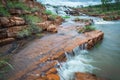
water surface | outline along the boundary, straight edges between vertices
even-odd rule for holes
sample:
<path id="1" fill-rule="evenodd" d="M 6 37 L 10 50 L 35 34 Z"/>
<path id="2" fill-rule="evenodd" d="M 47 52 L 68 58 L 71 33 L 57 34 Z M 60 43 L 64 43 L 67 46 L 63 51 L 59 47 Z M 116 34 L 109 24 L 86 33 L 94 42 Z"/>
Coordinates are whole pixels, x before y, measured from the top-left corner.
<path id="1" fill-rule="evenodd" d="M 120 21 L 112 22 L 113 21 L 107 23 L 107 24 L 103 22 L 104 23 L 96 24 L 95 25 L 96 27 L 103 31 L 105 35 L 104 34 L 104 38 L 101 44 L 97 45 L 95 48 L 90 51 L 89 56 L 91 56 L 95 62 L 91 63 L 94 66 L 100 69 L 98 70 L 94 70 L 93 73 L 97 74 L 99 76 L 105 77 L 112 80 L 120 80 L 120 61 L 119 63 L 120 57 Z"/>

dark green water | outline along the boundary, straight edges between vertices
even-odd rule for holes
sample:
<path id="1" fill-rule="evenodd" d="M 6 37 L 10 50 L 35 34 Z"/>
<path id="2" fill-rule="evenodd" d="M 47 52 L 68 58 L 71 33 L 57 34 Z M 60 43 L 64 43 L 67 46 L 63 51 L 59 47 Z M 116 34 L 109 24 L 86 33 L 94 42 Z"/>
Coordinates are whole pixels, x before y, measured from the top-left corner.
<path id="1" fill-rule="evenodd" d="M 91 63 L 93 67 L 94 66 L 98 68 L 100 69 L 96 69 L 92 72 L 101 77 L 109 78 L 107 79 L 114 80 L 120 80 L 120 21 L 116 21 L 118 22 L 112 22 L 97 24 L 95 24 L 96 27 L 103 31 L 105 35 L 104 34 L 104 38 L 102 42 L 93 49 L 90 52 L 89 56 L 91 56 L 94 61 L 94 62 Z"/>

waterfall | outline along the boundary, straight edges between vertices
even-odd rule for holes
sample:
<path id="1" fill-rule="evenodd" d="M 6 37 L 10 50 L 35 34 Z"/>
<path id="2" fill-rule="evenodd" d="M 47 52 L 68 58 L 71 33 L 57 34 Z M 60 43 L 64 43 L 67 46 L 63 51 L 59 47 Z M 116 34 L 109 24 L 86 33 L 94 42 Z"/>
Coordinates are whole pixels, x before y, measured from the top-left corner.
<path id="1" fill-rule="evenodd" d="M 75 47 L 71 53 L 65 52 L 66 58 L 67 58 L 66 62 L 60 63 L 58 61 L 59 68 L 57 68 L 58 74 L 60 76 L 61 80 L 73 80 L 74 76 L 74 73 L 77 72 L 87 72 L 92 73 L 93 70 L 96 69 L 96 68 L 89 64 L 93 61 L 92 59 L 87 57 L 88 51 L 86 49 L 87 44 L 82 44 L 84 45 L 78 46 L 76 48 Z"/>
<path id="2" fill-rule="evenodd" d="M 90 1 L 84 0 L 36 0 L 43 3 L 44 4 L 50 4 L 55 6 L 59 5 L 68 6 L 74 7 L 81 6 L 86 6 L 100 4 L 101 3 L 100 0 L 88 0 Z"/>

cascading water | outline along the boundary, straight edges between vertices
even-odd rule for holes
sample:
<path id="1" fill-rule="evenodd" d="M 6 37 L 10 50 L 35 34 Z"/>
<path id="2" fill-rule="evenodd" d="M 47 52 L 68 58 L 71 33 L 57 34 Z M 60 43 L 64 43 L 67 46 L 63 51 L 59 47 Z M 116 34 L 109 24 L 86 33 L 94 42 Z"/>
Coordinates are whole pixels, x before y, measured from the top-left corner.
<path id="1" fill-rule="evenodd" d="M 100 4 L 100 0 L 88 0 L 90 1 L 86 0 L 37 0 L 43 3 L 44 4 L 50 4 L 56 6 L 60 5 L 65 6 L 63 5 L 68 6 L 74 7 L 81 6 L 86 6 L 93 5 Z"/>
<path id="2" fill-rule="evenodd" d="M 91 72 L 95 69 L 98 69 L 89 64 L 94 61 L 92 59 L 87 57 L 88 51 L 85 49 L 86 45 L 87 44 L 82 44 L 84 45 L 78 46 L 75 48 L 74 48 L 72 53 L 69 53 L 65 52 L 66 58 L 67 58 L 66 62 L 60 63 L 57 64 L 61 67 L 57 68 L 59 76 L 60 76 L 61 80 L 73 80 L 74 78 L 74 73 L 77 72 L 86 72 L 93 73 Z"/>
<path id="3" fill-rule="evenodd" d="M 74 49 L 72 54 L 65 52 L 67 59 L 67 61 L 63 63 L 58 63 L 59 66 L 60 64 L 60 68 L 58 68 L 58 71 L 61 78 L 61 80 L 73 80 L 75 71 L 76 72 L 87 72 L 95 74 L 99 77 L 102 77 L 107 78 L 111 80 L 120 80 L 120 75 L 119 77 L 120 71 L 120 61 L 119 63 L 120 57 L 120 21 L 105 21 L 102 19 L 97 17 L 93 17 L 85 15 L 83 16 L 78 16 L 76 17 L 83 18 L 92 19 L 94 23 L 95 27 L 103 31 L 104 33 L 104 38 L 101 44 L 98 45 L 98 47 L 94 47 L 92 50 L 88 51 L 83 48 L 77 47 Z M 50 0 L 39 0 L 37 1 L 41 1 L 45 4 L 57 5 L 56 6 L 63 4 L 62 5 L 62 6 L 68 4 L 66 5 L 75 6 L 73 5 L 77 6 L 77 4 L 79 5 L 83 4 L 82 5 L 86 6 L 86 4 L 88 5 L 96 4 L 93 2 L 99 1 L 97 0 L 91 0 L 87 1 L 85 0 Z M 75 23 L 71 20 L 69 20 L 72 18 L 77 18 L 73 16 L 70 16 L 70 19 L 69 19 L 64 23 L 63 22 L 63 26 L 69 25 L 73 25 Z M 63 11 L 62 16 L 64 14 L 65 6 L 63 10 L 62 8 L 60 12 L 61 13 L 62 9 Z M 61 31 L 57 33 L 64 34 Z M 52 11 L 55 12 L 55 10 L 53 7 Z M 92 4 L 89 2 L 92 1 Z M 65 34 L 69 32 L 63 31 L 66 32 Z M 75 36 L 77 35 L 79 34 L 75 34 Z M 56 9 L 59 10 L 59 8 Z M 85 5 L 84 3 L 85 1 Z"/>

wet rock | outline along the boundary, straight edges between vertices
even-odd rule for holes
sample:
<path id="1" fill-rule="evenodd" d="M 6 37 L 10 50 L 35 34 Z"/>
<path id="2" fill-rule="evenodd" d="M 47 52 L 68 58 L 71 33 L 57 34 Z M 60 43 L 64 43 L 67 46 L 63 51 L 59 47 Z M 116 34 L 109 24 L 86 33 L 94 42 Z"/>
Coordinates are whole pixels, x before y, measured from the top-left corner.
<path id="1" fill-rule="evenodd" d="M 18 79 L 18 75 L 19 73 L 19 78 L 21 78 L 23 80 L 32 80 L 36 79 L 45 80 L 45 79 L 47 80 L 51 79 L 50 75 L 52 74 L 53 77 L 53 73 L 56 78 L 56 70 L 54 69 L 55 65 L 56 67 L 57 61 L 62 62 L 62 61 L 66 61 L 65 52 L 69 52 L 69 55 L 77 45 L 78 46 L 79 46 L 83 44 L 88 43 L 87 48 L 90 49 L 94 46 L 93 45 L 103 39 L 103 32 L 97 30 L 95 31 L 87 32 L 81 35 L 75 36 L 74 37 L 70 35 L 59 35 L 57 34 L 48 36 L 38 40 L 34 40 L 36 41 L 29 46 L 31 47 L 26 48 L 17 54 L 17 55 L 13 58 L 18 59 L 14 64 L 14 65 L 23 64 L 25 65 L 21 65 L 25 67 L 25 69 L 24 69 L 20 67 L 19 66 L 19 70 L 15 71 L 18 73 L 16 74 L 11 76 L 13 77 L 9 79 L 12 80 Z M 19 60 L 18 57 L 21 55 L 22 56 Z M 36 76 L 36 74 L 38 74 L 41 76 Z M 59 79 L 58 76 L 55 80 Z M 18 68 L 16 65 L 16 69 Z"/>
<path id="2" fill-rule="evenodd" d="M 96 75 L 87 73 L 82 73 L 79 72 L 75 73 L 75 79 L 73 80 L 105 80 L 107 79 L 98 78 Z"/>
<path id="3" fill-rule="evenodd" d="M 60 77 L 56 74 L 49 74 L 48 76 L 47 74 L 47 79 L 50 80 L 60 80 Z"/>

